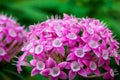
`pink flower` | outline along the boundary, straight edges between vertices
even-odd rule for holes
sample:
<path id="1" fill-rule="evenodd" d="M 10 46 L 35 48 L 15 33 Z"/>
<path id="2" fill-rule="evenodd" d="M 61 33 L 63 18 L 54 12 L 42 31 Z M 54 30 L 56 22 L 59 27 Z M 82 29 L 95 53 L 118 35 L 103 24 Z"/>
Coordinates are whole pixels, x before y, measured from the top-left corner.
<path id="1" fill-rule="evenodd" d="M 35 25 L 31 25 L 30 27 L 30 31 L 26 34 L 26 42 L 25 40 L 24 45 L 21 50 L 25 53 L 21 56 L 24 58 L 20 59 L 19 59 L 18 64 L 22 64 L 20 63 L 19 62 L 23 62 L 25 63 L 28 56 L 33 56 L 33 58 L 31 61 L 27 61 L 26 65 L 24 64 L 25 66 L 29 66 L 28 63 L 30 63 L 30 67 L 32 67 L 31 77 L 32 76 L 33 76 L 40 73 L 41 75 L 46 77 L 50 77 L 50 80 L 66 79 L 73 80 L 76 76 L 77 75 L 87 78 L 93 75 L 98 77 L 102 74 L 99 69 L 99 68 L 103 68 L 106 72 L 105 73 L 109 75 L 112 73 L 112 70 L 110 73 L 109 70 L 111 69 L 110 64 L 110 59 L 111 57 L 115 58 L 117 64 L 119 64 L 120 57 L 118 53 L 119 44 L 112 36 L 112 32 L 102 23 L 98 20 L 91 18 L 84 18 L 80 19 L 75 17 L 64 14 L 64 17 L 61 19 L 56 18 L 54 19 L 49 19 L 41 23 Z M 108 79 L 112 77 L 108 76 Z M 14 33 L 13 31 L 13 34 L 15 37 Z M 19 68 L 18 71 L 20 71 Z"/>
<path id="2" fill-rule="evenodd" d="M 20 49 L 23 43 L 25 31 L 23 29 L 23 27 L 22 27 L 14 20 L 6 16 L 7 15 L 0 14 L 0 60 L 1 62 L 4 58 L 5 61 L 9 62 L 11 58 L 13 58 L 16 54 L 20 52 Z"/>
<path id="3" fill-rule="evenodd" d="M 82 65 L 84 64 L 80 63 L 76 62 L 78 61 L 74 61 L 69 65 L 67 66 L 70 66 L 71 70 L 69 72 L 68 77 L 69 75 L 69 80 L 73 80 L 76 76 L 78 74 L 81 76 L 87 77 L 87 75 L 86 71 L 83 67 Z"/>
<path id="4" fill-rule="evenodd" d="M 61 70 L 68 64 L 66 62 L 62 62 L 57 65 L 55 61 L 51 58 L 49 58 L 46 62 L 46 64 L 48 68 L 45 69 L 40 72 L 40 74 L 44 76 L 48 76 L 49 75 L 50 76 L 50 80 L 57 80 L 58 78 L 63 79 L 67 79 L 67 76 L 65 72 Z"/>

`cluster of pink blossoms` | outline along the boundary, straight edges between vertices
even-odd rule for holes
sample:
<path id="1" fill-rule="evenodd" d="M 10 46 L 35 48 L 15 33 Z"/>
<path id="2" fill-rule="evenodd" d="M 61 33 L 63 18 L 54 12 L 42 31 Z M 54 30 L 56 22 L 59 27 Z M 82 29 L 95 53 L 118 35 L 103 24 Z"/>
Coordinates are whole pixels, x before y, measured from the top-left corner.
<path id="1" fill-rule="evenodd" d="M 49 19 L 46 21 L 39 24 L 33 25 L 30 26 L 30 33 L 29 31 L 26 38 L 27 40 L 22 49 L 23 52 L 24 50 L 24 54 L 20 56 L 20 57 L 17 63 L 17 68 L 19 72 L 22 71 L 21 66 L 29 66 L 33 68 L 31 72 L 31 76 L 33 76 L 37 74 L 41 74 L 43 76 L 48 77 L 52 80 L 65 79 L 73 80 L 76 76 L 77 75 L 82 76 L 87 78 L 88 77 L 92 75 L 101 76 L 102 73 L 100 72 L 99 68 L 100 68 L 104 69 L 104 78 L 109 79 L 113 79 L 114 77 L 114 71 L 110 66 L 110 58 L 113 57 L 116 61 L 116 62 L 119 66 L 120 55 L 119 57 L 118 50 L 119 46 L 117 45 L 119 44 L 112 36 L 112 32 L 102 23 L 98 20 L 90 18 L 83 18 L 81 19 L 70 16 L 64 14 L 64 18 L 62 19 Z M 28 61 L 28 57 L 32 55 L 33 56 L 33 60 Z"/>
<path id="2" fill-rule="evenodd" d="M 2 14 L 0 14 L 0 63 L 3 59 L 8 62 L 9 62 L 12 57 L 19 52 L 20 52 L 20 47 L 22 46 L 23 42 L 24 35 L 25 31 L 24 32 L 23 27 L 20 26 L 17 22 L 10 18 L 9 18 L 6 16 Z"/>

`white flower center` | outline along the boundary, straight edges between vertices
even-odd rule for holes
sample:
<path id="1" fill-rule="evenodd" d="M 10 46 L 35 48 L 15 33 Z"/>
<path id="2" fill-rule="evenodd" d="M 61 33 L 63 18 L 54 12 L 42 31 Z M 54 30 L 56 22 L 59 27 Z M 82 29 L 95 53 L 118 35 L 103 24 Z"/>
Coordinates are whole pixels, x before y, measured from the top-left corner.
<path id="1" fill-rule="evenodd" d="M 71 63 L 71 69 L 75 72 L 79 71 L 80 69 L 80 64 L 77 62 L 75 61 Z"/>
<path id="2" fill-rule="evenodd" d="M 93 71 L 96 70 L 97 66 L 95 62 L 91 61 L 90 64 L 91 71 L 92 69 Z"/>
<path id="3" fill-rule="evenodd" d="M 50 75 L 54 77 L 56 77 L 60 75 L 60 69 L 57 67 L 53 67 L 50 72 Z"/>
<path id="4" fill-rule="evenodd" d="M 72 39 L 70 40 L 75 40 L 77 37 L 75 33 L 69 33 L 67 36 L 67 38 Z"/>
<path id="5" fill-rule="evenodd" d="M 62 43 L 60 39 L 55 39 L 53 42 L 53 46 L 56 47 L 61 47 L 62 45 Z"/>
<path id="6" fill-rule="evenodd" d="M 89 34 L 93 34 L 94 32 L 95 31 L 91 28 L 87 28 L 87 30 Z"/>
<path id="7" fill-rule="evenodd" d="M 1 46 L 0 48 L 0 55 L 3 56 L 7 53 L 5 51 Z"/>
<path id="8" fill-rule="evenodd" d="M 56 25 L 55 30 L 58 31 L 62 30 L 62 27 L 61 26 L 57 26 Z"/>
<path id="9" fill-rule="evenodd" d="M 43 46 L 41 45 L 37 45 L 35 48 L 35 52 L 36 54 L 40 54 L 43 50 Z"/>
<path id="10" fill-rule="evenodd" d="M 17 36 L 16 32 L 12 29 L 11 28 L 8 32 L 11 37 L 16 37 Z"/>
<path id="11" fill-rule="evenodd" d="M 26 48 L 26 50 L 29 50 L 33 45 L 33 43 L 29 43 Z"/>
<path id="12" fill-rule="evenodd" d="M 107 50 L 103 50 L 102 55 L 103 59 L 106 60 L 109 58 L 109 55 Z"/>
<path id="13" fill-rule="evenodd" d="M 39 61 L 38 63 L 37 61 L 36 68 L 39 70 L 43 70 L 45 68 L 45 64 L 41 61 Z"/>
<path id="14" fill-rule="evenodd" d="M 94 40 L 90 40 L 90 42 L 88 43 L 91 48 L 97 48 L 98 47 L 98 43 Z"/>
<path id="15" fill-rule="evenodd" d="M 82 57 L 80 58 L 84 57 L 85 54 L 82 48 L 77 48 L 75 51 L 75 55 L 78 57 Z"/>
<path id="16" fill-rule="evenodd" d="M 114 72 L 111 68 L 110 73 L 110 74 L 113 78 L 114 76 Z"/>

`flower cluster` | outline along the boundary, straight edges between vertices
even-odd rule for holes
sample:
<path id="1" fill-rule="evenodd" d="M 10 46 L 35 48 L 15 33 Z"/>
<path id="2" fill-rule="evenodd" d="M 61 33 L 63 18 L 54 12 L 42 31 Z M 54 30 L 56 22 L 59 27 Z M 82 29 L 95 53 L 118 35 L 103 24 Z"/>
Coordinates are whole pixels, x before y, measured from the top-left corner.
<path id="1" fill-rule="evenodd" d="M 102 73 L 100 72 L 99 68 L 105 69 L 104 78 L 111 79 L 115 78 L 114 77 L 114 72 L 112 68 L 110 66 L 110 58 L 113 57 L 115 58 L 117 64 L 119 64 L 119 61 L 120 57 L 118 53 L 118 44 L 119 44 L 112 36 L 112 32 L 102 23 L 98 20 L 91 18 L 83 18 L 81 19 L 64 14 L 64 18 L 62 19 L 49 19 L 46 21 L 39 24 L 33 25 L 30 26 L 30 33 L 29 31 L 26 37 L 27 40 L 24 45 L 22 49 L 23 52 L 24 50 L 24 54 L 20 56 L 20 57 L 17 63 L 17 68 L 19 72 L 22 70 L 21 67 L 22 65 L 27 66 L 29 66 L 33 68 L 31 73 L 31 77 L 37 74 L 41 74 L 41 75 L 46 77 L 50 77 L 50 80 L 67 79 L 72 80 L 78 75 L 82 76 L 87 78 L 88 77 L 92 75 L 101 76 Z M 32 60 L 28 61 L 28 56 L 33 56 Z"/>
<path id="2" fill-rule="evenodd" d="M 20 26 L 17 22 L 10 18 L 9 18 L 6 16 L 2 14 L 0 14 L 0 61 L 4 60 L 3 59 L 8 62 L 9 62 L 12 57 L 19 52 L 21 47 L 23 43 L 23 41 L 25 30 L 24 32 L 23 27 Z"/>

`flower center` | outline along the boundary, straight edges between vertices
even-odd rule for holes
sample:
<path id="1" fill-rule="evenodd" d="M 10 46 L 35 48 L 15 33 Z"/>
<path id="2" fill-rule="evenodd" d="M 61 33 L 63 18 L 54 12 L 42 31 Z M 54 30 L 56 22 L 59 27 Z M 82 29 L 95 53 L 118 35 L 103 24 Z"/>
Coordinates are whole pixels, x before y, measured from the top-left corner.
<path id="1" fill-rule="evenodd" d="M 27 45 L 26 50 L 29 50 L 33 45 L 33 43 L 31 43 Z"/>
<path id="2" fill-rule="evenodd" d="M 82 57 L 80 58 L 84 57 L 85 53 L 84 54 L 83 49 L 79 48 L 78 47 L 75 51 L 75 55 L 78 57 Z"/>
<path id="3" fill-rule="evenodd" d="M 56 77 L 60 75 L 60 69 L 57 67 L 53 67 L 50 72 L 50 75 L 54 77 Z"/>
<path id="4" fill-rule="evenodd" d="M 63 29 L 62 28 L 61 26 L 57 26 L 56 25 L 55 30 L 59 31 Z"/>
<path id="5" fill-rule="evenodd" d="M 93 71 L 96 70 L 97 66 L 95 62 L 91 61 L 90 64 L 91 71 L 92 69 Z"/>
<path id="6" fill-rule="evenodd" d="M 71 69 L 75 72 L 79 71 L 80 70 L 80 66 L 78 62 L 75 61 L 71 63 Z"/>
<path id="7" fill-rule="evenodd" d="M 16 37 L 17 36 L 15 31 L 11 29 L 8 31 L 8 32 L 11 37 Z"/>
<path id="8" fill-rule="evenodd" d="M 62 45 L 62 43 L 60 39 L 55 39 L 53 42 L 53 46 L 56 47 L 61 47 Z"/>
<path id="9" fill-rule="evenodd" d="M 98 47 L 98 43 L 94 40 L 90 40 L 90 42 L 88 43 L 91 48 L 97 48 Z"/>
<path id="10" fill-rule="evenodd" d="M 94 32 L 95 31 L 91 28 L 87 28 L 87 30 L 89 34 L 93 34 Z"/>
<path id="11" fill-rule="evenodd" d="M 39 61 L 38 63 L 37 61 L 36 68 L 39 70 L 43 70 L 45 68 L 45 64 L 41 61 Z"/>
<path id="12" fill-rule="evenodd" d="M 70 40 L 75 40 L 77 37 L 75 33 L 69 33 L 67 36 L 67 38 L 72 39 Z"/>
<path id="13" fill-rule="evenodd" d="M 37 45 L 35 48 L 35 52 L 36 54 L 40 54 L 43 50 L 43 46 L 41 45 Z"/>
<path id="14" fill-rule="evenodd" d="M 107 50 L 103 50 L 102 55 L 103 59 L 107 60 L 109 57 Z"/>
<path id="15" fill-rule="evenodd" d="M 3 56 L 7 53 L 5 51 L 1 46 L 0 48 L 0 55 Z"/>

